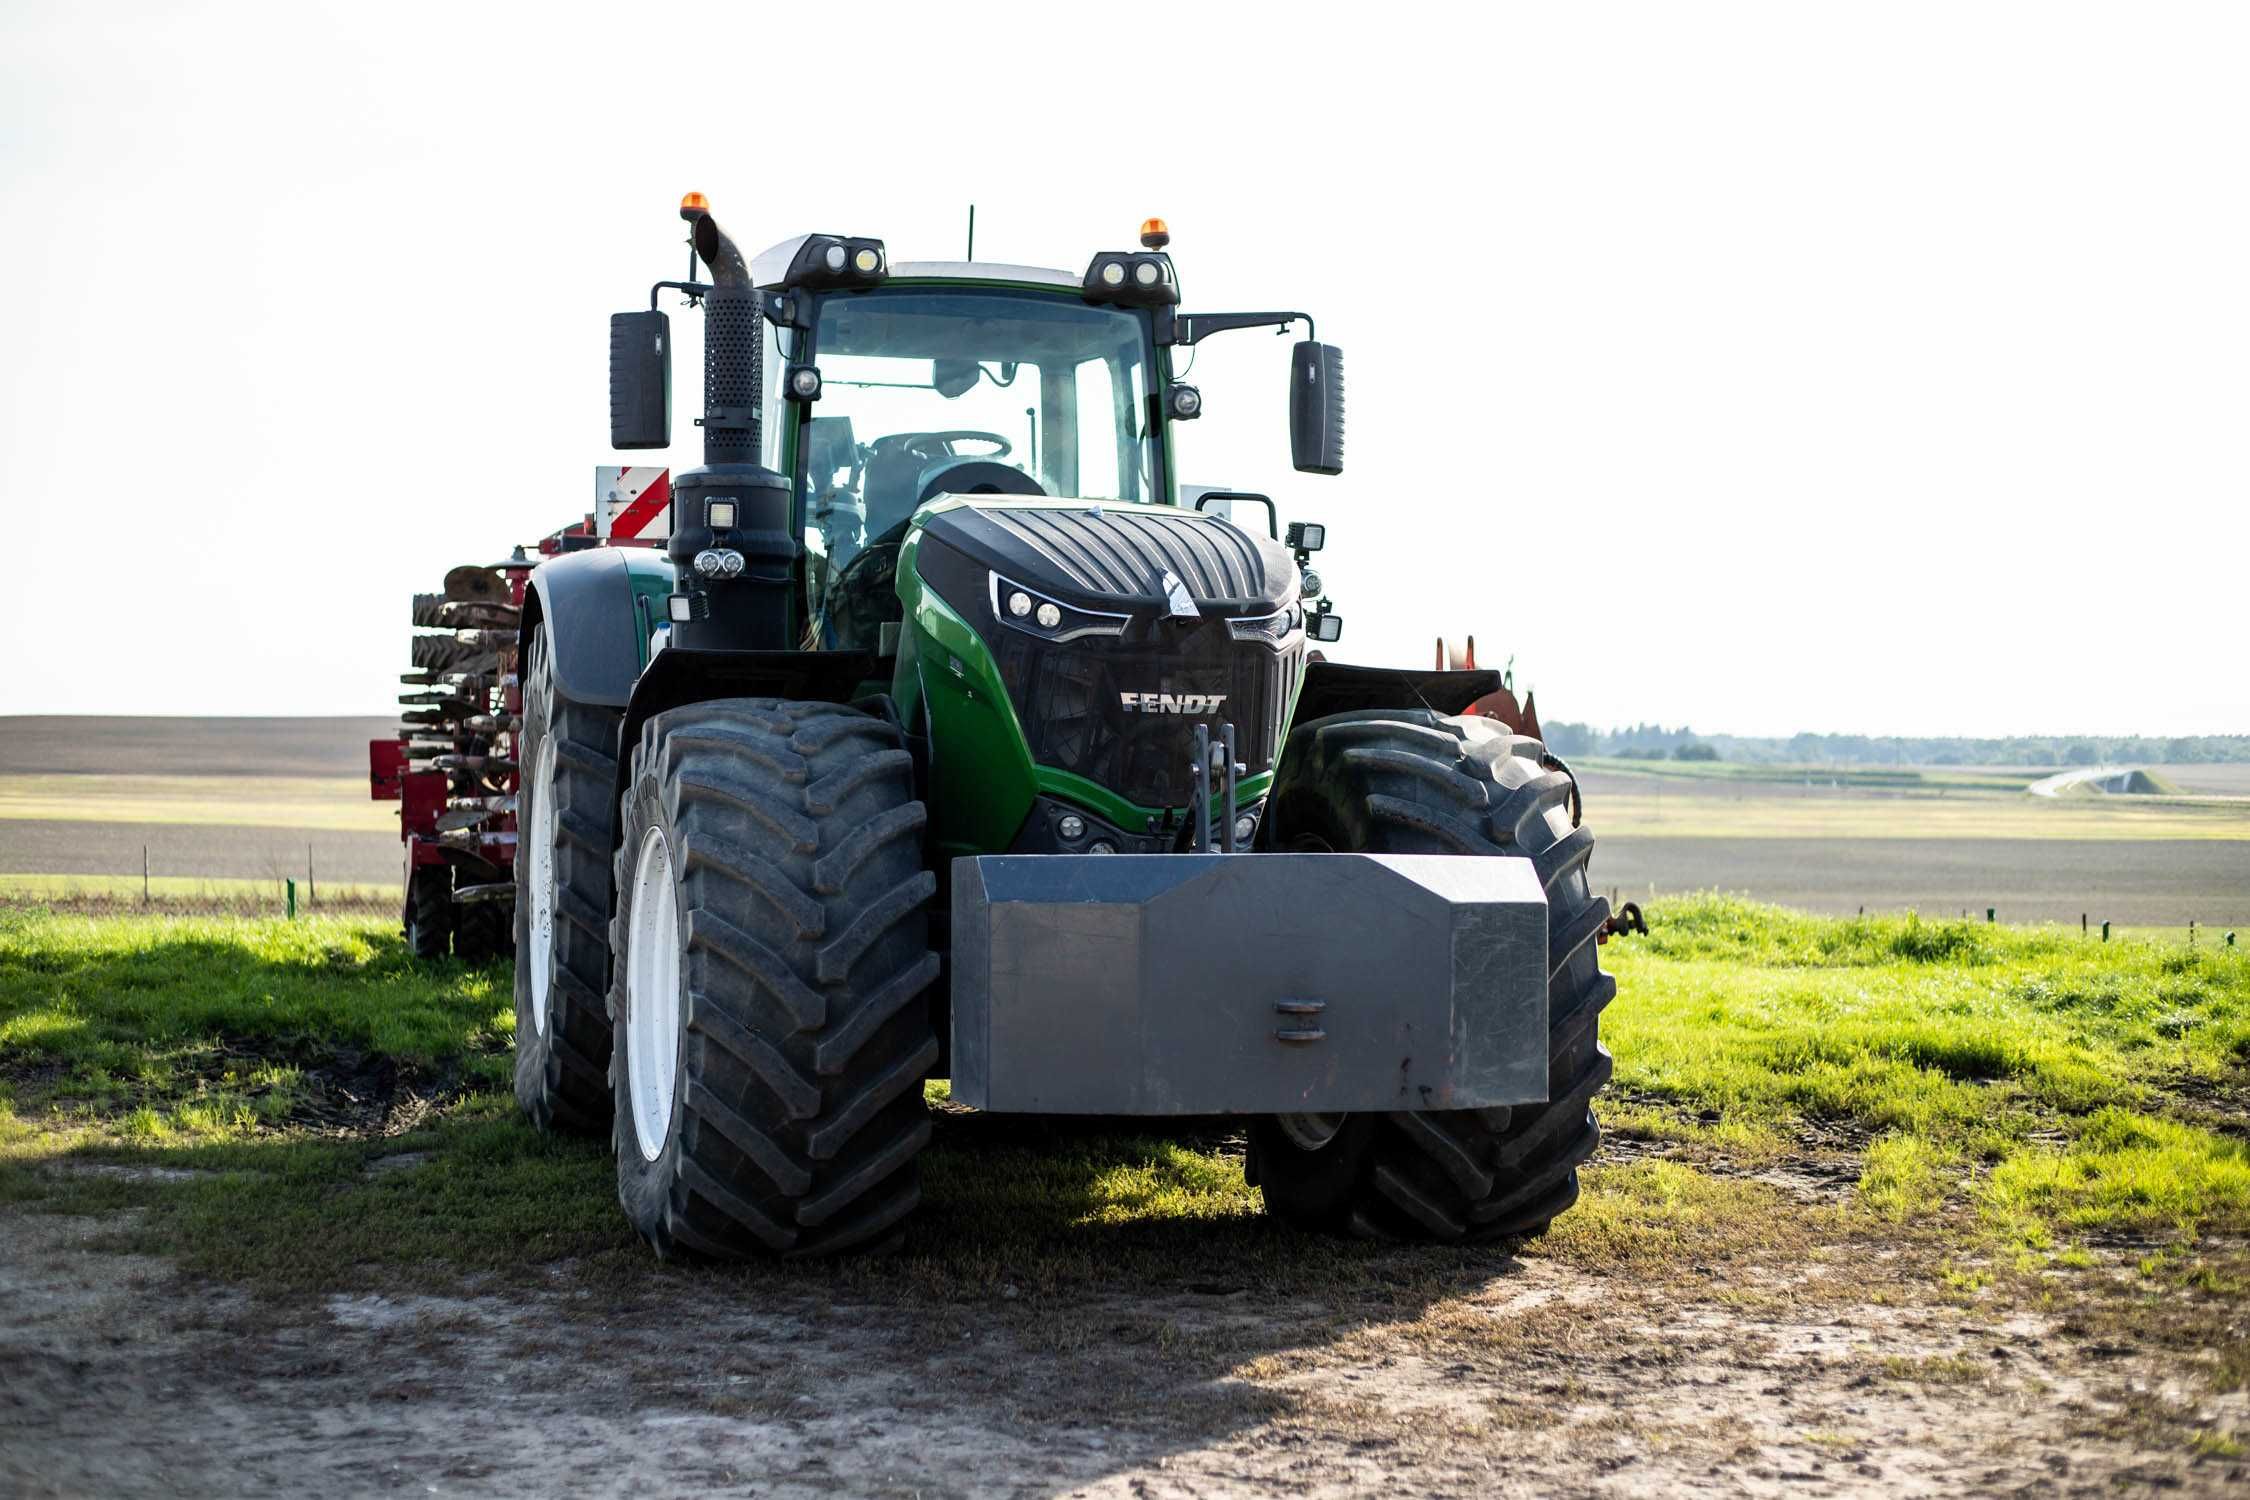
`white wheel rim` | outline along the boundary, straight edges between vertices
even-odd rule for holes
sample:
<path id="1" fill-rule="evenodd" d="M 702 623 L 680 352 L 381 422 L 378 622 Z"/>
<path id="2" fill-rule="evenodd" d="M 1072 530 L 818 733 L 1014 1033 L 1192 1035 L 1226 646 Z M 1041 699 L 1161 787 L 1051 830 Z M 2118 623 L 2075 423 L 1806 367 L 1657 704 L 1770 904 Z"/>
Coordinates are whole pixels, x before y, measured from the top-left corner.
<path id="1" fill-rule="evenodd" d="M 1276 1115 L 1276 1121 L 1287 1138 L 1300 1149 L 1312 1152 L 1325 1148 L 1340 1131 L 1347 1116 L 1343 1114 L 1285 1114 Z"/>
<path id="2" fill-rule="evenodd" d="M 627 1024 L 627 1082 L 635 1131 L 643 1158 L 652 1162 L 659 1157 L 668 1134 L 676 1086 L 680 1025 L 680 953 L 676 897 L 668 845 L 661 828 L 649 828 L 637 854 L 630 900 L 625 961 Z"/>
<path id="3" fill-rule="evenodd" d="M 528 963 L 533 1016 L 536 1032 L 544 1037 L 548 1023 L 556 897 L 554 845 L 557 823 L 554 807 L 555 753 L 551 733 L 541 744 L 532 784 L 529 888 L 530 902 Z"/>

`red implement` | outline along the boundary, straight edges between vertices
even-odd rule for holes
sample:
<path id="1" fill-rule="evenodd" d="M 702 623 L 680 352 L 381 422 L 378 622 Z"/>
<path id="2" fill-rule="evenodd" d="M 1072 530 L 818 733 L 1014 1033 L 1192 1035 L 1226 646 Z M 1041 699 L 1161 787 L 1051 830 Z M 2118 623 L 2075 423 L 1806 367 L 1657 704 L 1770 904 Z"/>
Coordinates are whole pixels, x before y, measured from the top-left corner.
<path id="1" fill-rule="evenodd" d="M 1500 721 L 1517 734 L 1543 739 L 1536 710 L 1535 694 L 1527 691 L 1520 703 L 1513 692 L 1512 665 L 1502 672 L 1501 686 L 1495 691 L 1473 702 L 1465 712 Z M 1442 637 L 1437 641 L 1435 666 L 1441 670 L 1476 669 L 1474 637 L 1469 635 L 1463 648 L 1457 652 Z"/>

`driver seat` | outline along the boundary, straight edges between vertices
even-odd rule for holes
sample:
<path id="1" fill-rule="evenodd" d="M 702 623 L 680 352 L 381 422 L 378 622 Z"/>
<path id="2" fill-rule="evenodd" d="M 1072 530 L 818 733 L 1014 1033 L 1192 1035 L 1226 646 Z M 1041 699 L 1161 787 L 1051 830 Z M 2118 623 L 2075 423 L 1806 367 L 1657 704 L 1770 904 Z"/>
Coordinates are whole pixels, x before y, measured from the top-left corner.
<path id="1" fill-rule="evenodd" d="M 881 537 L 908 519 L 917 506 L 926 459 L 892 445 L 877 445 L 870 454 L 865 470 L 863 496 L 866 516 L 864 535 L 870 539 Z"/>
<path id="2" fill-rule="evenodd" d="M 868 462 L 865 491 L 866 535 L 872 541 L 901 528 L 923 501 L 937 493 L 1045 495 L 1038 481 L 1009 465 L 990 459 L 958 457 L 927 460 L 902 450 L 876 453 Z"/>

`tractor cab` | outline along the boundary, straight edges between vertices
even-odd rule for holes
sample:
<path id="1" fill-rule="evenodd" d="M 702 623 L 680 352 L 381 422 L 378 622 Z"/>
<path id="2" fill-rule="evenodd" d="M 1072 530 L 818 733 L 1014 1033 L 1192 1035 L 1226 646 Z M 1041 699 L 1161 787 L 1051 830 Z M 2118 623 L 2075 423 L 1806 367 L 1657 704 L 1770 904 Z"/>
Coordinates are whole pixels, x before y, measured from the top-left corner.
<path id="1" fill-rule="evenodd" d="M 1065 273 L 971 264 L 908 264 L 880 288 L 818 295 L 801 327 L 775 329 L 776 365 L 783 370 L 773 461 L 795 484 L 808 611 L 823 649 L 876 649 L 881 625 L 899 620 L 894 565 L 913 516 L 943 495 L 1059 497 L 1141 506 L 1171 502 L 1163 421 L 1149 399 L 1164 386 L 1163 363 L 1148 309 L 1088 304 Z M 817 394 L 790 399 L 799 385 Z"/>
<path id="2" fill-rule="evenodd" d="M 796 236 L 746 258 L 718 228 L 700 194 L 681 205 L 711 283 L 664 283 L 697 301 L 747 293 L 765 330 L 754 353 L 745 328 L 706 353 L 706 456 L 751 462 L 787 481 L 794 643 L 818 651 L 892 652 L 885 628 L 901 622 L 897 562 L 914 518 L 941 496 L 1021 496 L 1129 506 L 1177 506 L 1168 426 L 1201 415 L 1201 392 L 1172 379 L 1171 350 L 1228 329 L 1312 323 L 1302 312 L 1184 315 L 1165 222 L 1145 220 L 1138 250 L 1096 253 L 1083 272 L 976 261 L 892 263 L 881 239 L 820 234 Z M 651 291 L 651 311 L 612 320 L 612 444 L 623 449 L 669 443 L 669 332 Z M 1298 343 L 1290 368 L 1290 425 L 1297 468 L 1329 475 L 1342 469 L 1341 356 L 1332 346 Z"/>

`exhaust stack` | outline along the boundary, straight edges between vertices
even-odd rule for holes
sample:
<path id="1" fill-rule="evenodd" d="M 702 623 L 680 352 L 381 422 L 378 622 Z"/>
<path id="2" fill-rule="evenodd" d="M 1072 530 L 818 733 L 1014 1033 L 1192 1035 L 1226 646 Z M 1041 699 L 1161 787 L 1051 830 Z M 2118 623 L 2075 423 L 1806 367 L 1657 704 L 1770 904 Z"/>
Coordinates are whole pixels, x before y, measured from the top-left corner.
<path id="1" fill-rule="evenodd" d="M 718 226 L 701 194 L 689 194 L 679 212 L 691 224 L 691 244 L 711 277 L 705 292 L 703 466 L 674 479 L 673 524 L 666 551 L 679 570 L 682 591 L 673 606 L 672 643 L 683 648 L 781 651 L 793 645 L 789 622 L 789 586 L 799 548 L 791 527 L 791 492 L 788 478 L 761 466 L 764 332 L 763 299 L 735 242 Z"/>
<path id="2" fill-rule="evenodd" d="M 744 255 L 711 215 L 700 194 L 690 194 L 680 212 L 690 222 L 694 250 L 709 272 L 711 289 L 705 297 L 704 408 L 704 460 L 707 465 L 758 463 L 761 447 L 762 358 L 764 346 L 762 297 L 753 285 Z"/>

